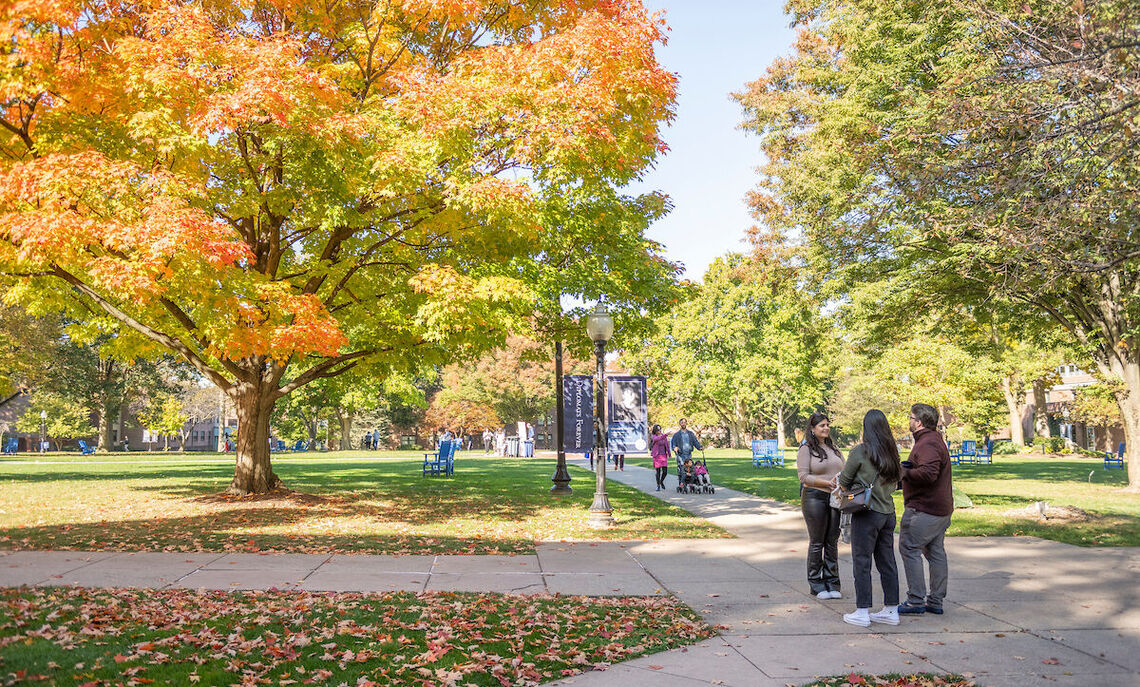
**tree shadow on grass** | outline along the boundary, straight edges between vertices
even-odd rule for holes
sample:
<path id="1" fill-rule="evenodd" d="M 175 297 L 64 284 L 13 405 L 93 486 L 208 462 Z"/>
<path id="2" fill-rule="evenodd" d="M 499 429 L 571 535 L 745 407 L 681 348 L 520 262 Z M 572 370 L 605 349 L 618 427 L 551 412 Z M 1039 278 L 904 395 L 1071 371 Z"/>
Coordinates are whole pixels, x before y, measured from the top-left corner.
<path id="1" fill-rule="evenodd" d="M 1001 456 L 995 456 L 993 465 L 953 465 L 953 473 L 956 480 L 999 480 L 1003 481 L 1022 480 L 1056 483 L 1070 482 L 1083 487 L 1089 485 L 1089 473 L 1093 472 L 1093 484 L 1101 486 L 1127 486 L 1127 476 L 1124 471 L 1104 471 L 1102 461 L 1093 459 L 1081 460 L 1076 459 L 1045 461 L 1035 461 L 1031 463 L 1001 464 Z"/>
<path id="2" fill-rule="evenodd" d="M 618 483 L 610 486 L 621 527 L 604 534 L 585 529 L 586 511 L 593 498 L 593 488 L 580 488 L 568 495 L 550 495 L 550 465 L 545 461 L 461 461 L 461 470 L 451 477 L 423 477 L 420 464 L 412 461 L 356 462 L 275 465 L 285 487 L 272 495 L 233 496 L 224 493 L 232 474 L 228 466 L 162 466 L 156 469 L 86 473 L 68 470 L 64 478 L 87 482 L 88 500 L 109 502 L 104 528 L 118 529 L 118 541 L 163 539 L 162 545 L 146 544 L 146 551 L 179 545 L 181 540 L 215 536 L 218 531 L 262 529 L 292 532 L 294 537 L 311 538 L 305 531 L 327 528 L 331 537 L 350 536 L 355 528 L 373 537 L 377 531 L 408 528 L 408 536 L 431 539 L 433 523 L 457 538 L 486 541 L 487 537 L 623 539 L 724 536 L 722 531 L 652 497 Z M 36 539 L 45 548 L 75 539 L 71 529 L 87 527 L 86 523 L 45 525 L 34 538 L 21 528 L 2 532 L 4 537 Z M 157 516 L 138 530 L 115 518 L 117 511 L 137 518 L 133 495 Z M 204 550 L 240 545 L 252 537 L 259 548 L 267 535 L 227 534 Z M 180 532 L 177 523 L 193 517 L 194 530 Z M 29 482 L 51 480 L 51 474 L 31 474 Z M 81 532 L 85 541 L 100 542 L 100 537 Z M 61 518 L 79 519 L 64 513 Z"/>
<path id="3" fill-rule="evenodd" d="M 533 540 L 519 538 L 492 538 L 421 534 L 382 534 L 372 533 L 300 534 L 230 531 L 236 529 L 254 529 L 304 521 L 312 517 L 327 519 L 327 511 L 313 512 L 295 508 L 249 509 L 231 509 L 208 515 L 79 523 L 51 526 L 0 528 L 0 546 L 11 549 L 104 551 L 244 552 L 393 554 L 397 555 L 454 553 L 463 554 L 502 554 L 534 551 Z"/>

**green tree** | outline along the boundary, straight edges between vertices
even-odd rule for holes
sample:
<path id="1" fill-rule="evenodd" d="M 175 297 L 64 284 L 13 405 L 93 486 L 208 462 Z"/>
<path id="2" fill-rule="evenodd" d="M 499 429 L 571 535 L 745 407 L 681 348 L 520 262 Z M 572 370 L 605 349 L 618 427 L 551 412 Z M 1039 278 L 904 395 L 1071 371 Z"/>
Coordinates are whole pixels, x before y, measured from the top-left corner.
<path id="1" fill-rule="evenodd" d="M 733 447 L 743 447 L 745 434 L 761 425 L 774 427 L 781 445 L 786 444 L 785 429 L 787 421 L 799 410 L 812 410 L 822 405 L 832 375 L 832 333 L 830 323 L 820 315 L 820 307 L 793 280 L 793 271 L 775 261 L 755 262 L 735 253 L 712 263 L 693 299 L 678 306 L 660 321 L 662 332 L 623 350 L 621 361 L 632 373 L 649 375 L 653 402 L 676 405 L 689 414 L 710 410 L 729 431 Z"/>
<path id="2" fill-rule="evenodd" d="M 1101 427 L 1118 427 L 1122 425 L 1119 406 L 1116 402 L 1117 390 L 1104 383 L 1089 385 L 1075 390 L 1073 405 L 1070 417 L 1076 421 L 1092 426 Z"/>
<path id="3" fill-rule="evenodd" d="M 769 228 L 809 244 L 813 268 L 849 284 L 907 272 L 951 301 L 968 303 L 989 297 L 1020 302 L 1055 319 L 1107 379 L 1120 383 L 1118 398 L 1128 439 L 1130 489 L 1140 489 L 1140 344 L 1140 239 L 1136 234 L 1140 179 L 1135 109 L 1140 103 L 1140 43 L 1132 5 L 1126 0 L 996 2 L 944 0 L 896 3 L 796 1 L 790 4 L 802 33 L 793 55 L 777 62 L 739 98 L 749 114 L 748 126 L 762 135 L 767 161 L 753 206 Z"/>
<path id="4" fill-rule="evenodd" d="M 169 451 L 170 437 L 180 435 L 189 418 L 184 408 L 184 401 L 176 395 L 171 393 L 162 393 L 152 396 L 138 417 L 139 423 L 153 434 L 165 438 L 164 450 Z"/>
<path id="5" fill-rule="evenodd" d="M 46 428 L 45 440 L 54 441 L 57 450 L 61 450 L 65 441 L 91 435 L 94 428 L 91 423 L 88 409 L 70 397 L 42 391 L 34 396 L 32 402 L 24 413 L 17 421 L 16 427 L 20 431 L 38 436 L 42 428 Z M 46 423 L 41 416 L 41 412 L 46 412 Z"/>

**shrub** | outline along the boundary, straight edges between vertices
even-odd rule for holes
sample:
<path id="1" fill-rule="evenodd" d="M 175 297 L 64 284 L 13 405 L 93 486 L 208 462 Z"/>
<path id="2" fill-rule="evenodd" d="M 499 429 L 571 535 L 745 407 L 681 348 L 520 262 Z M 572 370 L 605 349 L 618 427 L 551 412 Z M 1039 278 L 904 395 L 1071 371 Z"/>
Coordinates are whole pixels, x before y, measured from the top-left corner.
<path id="1" fill-rule="evenodd" d="M 1042 448 L 1047 452 L 1055 453 L 1059 453 L 1066 449 L 1066 443 L 1064 437 L 1035 437 L 1033 443 L 1035 447 Z"/>
<path id="2" fill-rule="evenodd" d="M 1009 455 L 1019 453 L 1020 447 L 1015 445 L 1012 441 L 999 441 L 994 443 L 993 448 L 993 454 L 998 455 Z"/>

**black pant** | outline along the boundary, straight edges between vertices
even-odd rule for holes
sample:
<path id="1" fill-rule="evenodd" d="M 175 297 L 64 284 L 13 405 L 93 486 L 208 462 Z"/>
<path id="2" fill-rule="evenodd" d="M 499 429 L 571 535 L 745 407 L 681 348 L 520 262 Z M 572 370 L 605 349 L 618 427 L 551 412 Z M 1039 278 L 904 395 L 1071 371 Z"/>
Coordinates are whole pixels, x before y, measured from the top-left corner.
<path id="1" fill-rule="evenodd" d="M 657 487 L 661 489 L 665 489 L 664 481 L 667 474 L 667 466 L 662 466 L 655 469 L 656 471 L 656 477 Z"/>
<path id="2" fill-rule="evenodd" d="M 807 577 L 812 593 L 817 594 L 822 591 L 840 591 L 837 544 L 840 532 L 840 512 L 829 505 L 830 493 L 815 489 L 805 487 L 801 499 L 801 508 L 807 527 L 810 540 L 807 561 Z"/>
<path id="3" fill-rule="evenodd" d="M 852 515 L 851 530 L 852 556 L 857 608 L 872 608 L 871 564 L 872 558 L 879 573 L 884 596 L 884 605 L 893 606 L 899 603 L 898 574 L 894 550 L 894 533 L 896 518 L 894 513 L 886 514 L 870 510 L 866 510 Z"/>

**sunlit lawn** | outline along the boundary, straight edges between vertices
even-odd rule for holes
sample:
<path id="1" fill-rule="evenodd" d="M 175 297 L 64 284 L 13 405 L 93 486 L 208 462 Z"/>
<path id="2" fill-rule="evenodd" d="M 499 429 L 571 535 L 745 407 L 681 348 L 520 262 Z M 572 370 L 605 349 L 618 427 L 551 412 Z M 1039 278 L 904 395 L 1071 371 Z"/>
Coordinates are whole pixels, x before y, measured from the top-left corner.
<path id="1" fill-rule="evenodd" d="M 997 455 L 993 465 L 953 466 L 954 482 L 975 503 L 973 508 L 956 510 L 949 534 L 1000 536 L 1031 535 L 1085 546 L 1140 546 L 1140 495 L 1121 491 L 1128 481 L 1124 470 L 1105 471 L 1101 460 L 1074 456 Z M 708 450 L 707 455 L 710 473 L 718 484 L 760 496 L 794 504 L 800 503 L 794 451 L 786 450 L 786 468 L 752 468 L 750 451 Z M 1038 501 L 1047 501 L 1051 506 L 1072 506 L 1088 512 L 1092 517 L 1087 522 L 1040 521 L 1036 519 L 1010 516 L 1008 512 L 1027 508 Z M 896 497 L 896 507 L 901 514 L 902 500 L 900 492 Z"/>
<path id="2" fill-rule="evenodd" d="M 165 551 L 239 551 L 400 553 L 517 553 L 533 551 L 535 540 L 727 537 L 724 531 L 642 492 L 611 482 L 608 488 L 618 526 L 601 532 L 585 526 L 595 478 L 591 472 L 571 467 L 573 495 L 550 496 L 553 459 L 512 459 L 460 453 L 452 478 L 423 477 L 422 453 L 358 452 L 284 455 L 274 457 L 274 469 L 292 493 L 242 498 L 222 495 L 233 475 L 232 456 L 206 455 L 44 456 L 43 463 L 25 464 L 27 454 L 0 461 L 0 548 Z"/>
<path id="3" fill-rule="evenodd" d="M 494 685 L 535 684 L 700 640 L 714 632 L 689 609 L 671 597 L 593 599 L 589 598 L 458 593 L 316 594 L 304 592 L 211 592 L 183 590 L 97 590 L 78 588 L 0 589 L 0 674 L 8 675 L 5 684 L 110 685 L 352 684 L 361 687 L 388 685 Z"/>

